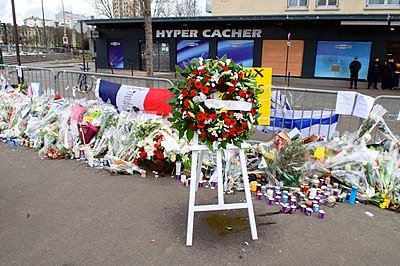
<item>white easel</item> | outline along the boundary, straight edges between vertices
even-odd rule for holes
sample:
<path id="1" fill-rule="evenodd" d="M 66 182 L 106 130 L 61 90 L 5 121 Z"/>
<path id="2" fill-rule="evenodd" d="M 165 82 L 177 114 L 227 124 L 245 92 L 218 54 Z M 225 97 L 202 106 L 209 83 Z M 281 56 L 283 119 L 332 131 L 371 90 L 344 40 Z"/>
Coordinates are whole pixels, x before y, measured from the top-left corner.
<path id="1" fill-rule="evenodd" d="M 253 241 L 258 239 L 255 219 L 247 170 L 245 151 L 249 146 L 243 143 L 241 147 L 239 147 L 232 145 L 228 145 L 227 149 L 238 149 L 239 151 L 240 161 L 244 186 L 246 202 L 242 203 L 224 203 L 223 179 L 222 168 L 222 149 L 216 149 L 217 165 L 218 199 L 218 204 L 208 205 L 195 205 L 195 195 L 198 189 L 198 185 L 200 177 L 201 169 L 205 153 L 209 148 L 205 145 L 198 145 L 198 135 L 195 133 L 192 146 L 189 148 L 192 152 L 191 177 L 189 200 L 188 222 L 187 227 L 187 236 L 186 245 L 191 247 L 193 236 L 194 216 L 195 212 L 223 210 L 240 209 L 247 209 L 252 237 Z M 251 105 L 243 102 L 222 101 L 216 100 L 206 100 L 206 106 L 208 101 L 215 108 L 227 110 L 237 110 L 250 111 Z"/>

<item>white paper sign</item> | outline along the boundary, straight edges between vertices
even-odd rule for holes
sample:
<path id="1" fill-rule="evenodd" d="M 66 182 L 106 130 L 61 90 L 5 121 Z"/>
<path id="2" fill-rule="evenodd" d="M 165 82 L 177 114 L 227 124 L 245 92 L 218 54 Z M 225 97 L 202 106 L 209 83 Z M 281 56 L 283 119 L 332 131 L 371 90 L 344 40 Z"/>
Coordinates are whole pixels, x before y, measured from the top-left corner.
<path id="1" fill-rule="evenodd" d="M 39 97 L 41 92 L 41 87 L 40 83 L 36 82 L 31 82 L 32 95 L 33 98 Z"/>
<path id="2" fill-rule="evenodd" d="M 373 97 L 361 94 L 358 94 L 358 96 L 355 105 L 353 115 L 364 119 L 368 118 L 374 104 L 375 98 L 373 98 Z"/>
<path id="3" fill-rule="evenodd" d="M 129 111 L 136 108 L 140 110 L 144 110 L 144 104 L 145 98 L 148 93 L 150 89 L 149 88 L 132 86 L 125 85 L 121 85 L 116 97 L 116 104 L 119 110 Z"/>
<path id="4" fill-rule="evenodd" d="M 335 113 L 338 114 L 351 115 L 352 113 L 355 98 L 357 93 L 356 92 L 344 91 L 339 91 L 337 95 L 336 106 Z"/>

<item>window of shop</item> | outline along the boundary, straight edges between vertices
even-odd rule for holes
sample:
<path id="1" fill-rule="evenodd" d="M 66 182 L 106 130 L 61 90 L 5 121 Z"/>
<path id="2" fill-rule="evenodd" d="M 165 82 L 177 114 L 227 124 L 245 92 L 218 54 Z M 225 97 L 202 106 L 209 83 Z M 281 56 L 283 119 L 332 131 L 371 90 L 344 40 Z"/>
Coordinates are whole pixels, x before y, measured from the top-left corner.
<path id="1" fill-rule="evenodd" d="M 263 40 L 262 57 L 262 67 L 265 68 L 269 67 L 273 69 L 272 70 L 273 75 L 285 75 L 286 64 L 287 44 L 286 40 Z M 290 71 L 290 76 L 302 76 L 302 68 L 304 48 L 304 41 L 300 40 L 292 40 L 289 48 L 288 61 L 288 74 Z"/>
<path id="2" fill-rule="evenodd" d="M 184 62 L 188 63 L 189 62 L 194 58 L 202 57 L 206 59 L 209 55 L 209 41 L 207 40 L 178 40 L 177 43 L 177 58 L 176 63 L 181 69 L 184 68 Z"/>
<path id="3" fill-rule="evenodd" d="M 299 9 L 297 8 L 303 9 L 308 7 L 308 0 L 288 0 L 288 8 L 290 9 L 294 8 L 292 9 Z"/>
<path id="4" fill-rule="evenodd" d="M 338 5 L 338 0 L 319 0 L 315 3 L 317 3 L 317 7 L 337 7 Z"/>
<path id="5" fill-rule="evenodd" d="M 227 57 L 232 59 L 236 64 L 242 63 L 244 67 L 253 67 L 254 42 L 253 40 L 219 40 L 218 43 L 218 57 L 223 57 L 221 56 L 227 55 Z"/>
<path id="6" fill-rule="evenodd" d="M 350 78 L 349 65 L 353 60 L 357 55 L 359 62 L 363 65 L 359 73 L 359 79 L 366 79 L 367 77 L 370 56 L 372 43 L 368 42 L 335 41 L 334 41 L 318 41 L 317 48 L 314 76 L 316 77 L 333 78 Z"/>
<path id="7" fill-rule="evenodd" d="M 109 41 L 108 42 L 108 66 L 115 69 L 118 68 L 124 68 L 124 61 L 123 44 L 121 40 L 111 40 Z"/>
<path id="8" fill-rule="evenodd" d="M 400 0 L 367 0 L 367 7 L 389 7 L 387 8 L 394 7 L 400 7 Z"/>
<path id="9" fill-rule="evenodd" d="M 154 42 L 153 45 L 153 71 L 162 72 L 166 72 L 170 71 L 170 54 L 169 43 L 165 42 Z M 140 54 L 141 56 L 141 65 L 140 69 L 144 71 L 146 67 L 145 52 L 145 42 L 140 42 L 141 44 Z"/>

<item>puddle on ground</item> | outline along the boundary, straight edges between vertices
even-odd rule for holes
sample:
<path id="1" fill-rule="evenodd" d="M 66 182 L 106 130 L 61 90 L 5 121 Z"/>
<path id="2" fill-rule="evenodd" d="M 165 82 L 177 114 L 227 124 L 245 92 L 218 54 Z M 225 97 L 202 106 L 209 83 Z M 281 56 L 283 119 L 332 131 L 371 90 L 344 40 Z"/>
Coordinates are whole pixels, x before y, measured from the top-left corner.
<path id="1" fill-rule="evenodd" d="M 245 230 L 249 230 L 249 225 L 248 218 L 246 217 L 228 217 L 224 215 L 218 214 L 213 214 L 212 216 L 206 217 L 202 219 L 206 224 L 213 228 L 217 230 L 220 236 L 224 236 L 229 235 L 233 233 L 237 233 Z"/>
<path id="2" fill-rule="evenodd" d="M 249 230 L 249 224 L 248 217 L 229 217 L 225 215 L 217 214 L 213 214 L 212 216 L 204 217 L 202 220 L 208 225 L 213 228 L 217 230 L 220 236 L 224 236 L 229 235 L 233 233 L 237 233 L 245 230 Z M 276 212 L 272 212 L 256 215 L 256 217 L 263 216 L 270 216 L 275 215 L 281 213 L 280 211 Z M 275 224 L 275 222 L 262 222 L 257 224 L 257 227 L 267 225 Z"/>

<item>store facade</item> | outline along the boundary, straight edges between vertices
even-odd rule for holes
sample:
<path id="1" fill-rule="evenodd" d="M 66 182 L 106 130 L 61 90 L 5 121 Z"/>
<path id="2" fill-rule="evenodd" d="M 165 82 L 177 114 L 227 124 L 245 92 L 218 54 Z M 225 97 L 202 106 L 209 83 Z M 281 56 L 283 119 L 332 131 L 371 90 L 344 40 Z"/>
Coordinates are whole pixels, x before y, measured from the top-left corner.
<path id="1" fill-rule="evenodd" d="M 185 18 L 153 18 L 153 25 L 154 45 L 153 49 L 154 71 L 175 71 L 175 65 L 182 67 L 184 62 L 190 61 L 192 57 L 216 58 L 226 54 L 236 62 L 241 63 L 246 67 L 272 67 L 274 76 L 285 75 L 286 63 L 291 76 L 307 78 L 349 78 L 348 67 L 354 56 L 358 56 L 363 67 L 360 73 L 361 80 L 366 78 L 369 62 L 373 57 L 380 57 L 382 61 L 390 56 L 400 63 L 400 16 L 374 15 L 364 15 L 340 16 L 328 15 L 286 16 L 197 17 Z M 99 38 L 95 40 L 97 57 L 96 63 L 98 68 L 119 68 L 139 70 L 144 70 L 145 64 L 145 42 L 143 20 L 137 19 L 116 19 L 114 20 L 95 20 L 85 21 L 90 25 L 95 26 Z"/>

